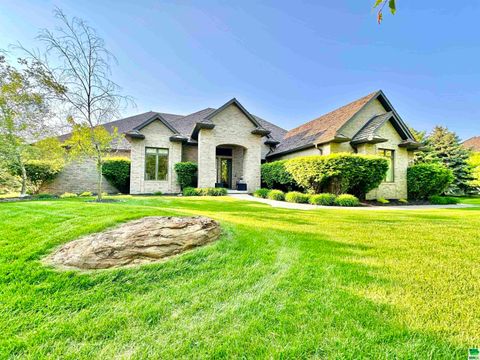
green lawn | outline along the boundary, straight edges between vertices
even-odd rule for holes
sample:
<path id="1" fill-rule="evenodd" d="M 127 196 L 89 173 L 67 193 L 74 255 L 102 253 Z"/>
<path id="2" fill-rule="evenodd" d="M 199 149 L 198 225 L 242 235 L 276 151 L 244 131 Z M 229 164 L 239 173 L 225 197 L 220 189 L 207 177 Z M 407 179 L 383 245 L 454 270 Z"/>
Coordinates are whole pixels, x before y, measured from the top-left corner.
<path id="1" fill-rule="evenodd" d="M 406 358 L 465 359 L 469 347 L 480 344 L 480 208 L 444 210 L 392 211 L 330 210 L 298 211 L 272 208 L 263 204 L 237 201 L 230 198 L 187 198 L 146 197 L 126 199 L 123 203 L 104 204 L 86 203 L 84 199 L 0 203 L 0 358 L 83 358 L 92 359 L 133 358 Z M 220 241 L 165 262 L 135 268 L 84 273 L 55 271 L 42 265 L 39 260 L 56 246 L 90 232 L 95 232 L 128 220 L 151 215 L 198 215 L 210 216 L 221 222 L 225 234 Z"/>

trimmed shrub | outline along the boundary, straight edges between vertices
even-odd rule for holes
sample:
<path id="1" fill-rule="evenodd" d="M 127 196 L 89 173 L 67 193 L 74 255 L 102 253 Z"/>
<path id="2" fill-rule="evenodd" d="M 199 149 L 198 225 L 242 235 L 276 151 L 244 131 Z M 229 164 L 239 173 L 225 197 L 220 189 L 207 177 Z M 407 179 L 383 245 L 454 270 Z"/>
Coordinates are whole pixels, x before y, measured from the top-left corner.
<path id="1" fill-rule="evenodd" d="M 93 193 L 89 191 L 84 191 L 86 192 L 82 192 L 79 196 L 80 197 L 89 197 L 93 196 Z"/>
<path id="2" fill-rule="evenodd" d="M 397 201 L 404 204 L 408 204 L 408 200 L 406 199 L 401 198 L 402 199 L 400 199 Z"/>
<path id="3" fill-rule="evenodd" d="M 453 172 L 442 165 L 437 163 L 422 163 L 411 166 L 407 170 L 407 186 L 409 198 L 416 199 L 427 199 L 435 195 L 440 195 L 445 192 L 454 179 Z"/>
<path id="4" fill-rule="evenodd" d="M 298 186 L 290 173 L 286 171 L 285 165 L 287 160 L 274 161 L 276 162 L 265 163 L 261 165 L 261 176 L 262 184 L 269 189 L 279 189 L 285 191 L 291 191 L 299 188 Z"/>
<path id="5" fill-rule="evenodd" d="M 34 199 L 41 200 L 45 200 L 54 199 L 58 198 L 58 196 L 51 194 L 45 193 L 42 193 L 34 195 Z"/>
<path id="6" fill-rule="evenodd" d="M 430 203 L 436 205 L 442 205 L 457 204 L 461 201 L 458 198 L 445 196 L 434 195 L 429 198 Z"/>
<path id="7" fill-rule="evenodd" d="M 315 205 L 330 206 L 334 204 L 336 198 L 336 194 L 326 193 L 321 193 L 323 194 L 312 195 L 310 196 L 309 203 L 313 205 Z"/>
<path id="8" fill-rule="evenodd" d="M 227 195 L 227 189 L 223 188 L 194 188 L 188 187 L 183 190 L 183 196 L 223 196 Z"/>
<path id="9" fill-rule="evenodd" d="M 158 192 L 154 192 L 153 195 L 158 196 L 160 196 L 164 194 L 160 191 L 156 191 Z"/>
<path id="10" fill-rule="evenodd" d="M 285 195 L 283 191 L 279 190 L 272 190 L 268 192 L 267 198 L 271 200 L 284 201 L 285 199 Z"/>
<path id="11" fill-rule="evenodd" d="M 198 167 L 196 163 L 190 162 L 180 162 L 173 165 L 177 175 L 177 179 L 178 183 L 182 189 L 189 187 L 196 187 L 196 180 Z"/>
<path id="12" fill-rule="evenodd" d="M 353 195 L 349 194 L 341 194 L 335 199 L 334 204 L 338 206 L 352 207 L 361 205 L 360 204 L 359 199 Z"/>
<path id="13" fill-rule="evenodd" d="M 102 172 L 106 179 L 122 193 L 127 194 L 129 193 L 130 181 L 130 168 L 131 162 L 129 158 L 123 157 L 110 157 L 105 159 L 102 168 Z"/>
<path id="14" fill-rule="evenodd" d="M 310 196 L 308 194 L 304 194 L 299 192 L 293 191 L 294 192 L 289 192 L 286 194 L 285 195 L 285 199 L 287 202 L 296 203 L 308 203 L 309 199 Z"/>
<path id="15" fill-rule="evenodd" d="M 390 203 L 390 201 L 382 197 L 381 197 L 377 199 L 377 203 L 378 202 L 382 204 L 386 204 Z"/>
<path id="16" fill-rule="evenodd" d="M 329 192 L 337 194 L 349 192 L 357 195 L 363 198 L 367 192 L 377 187 L 384 180 L 388 167 L 388 163 L 386 159 L 378 156 L 343 153 L 315 156 L 308 156 L 300 157 L 289 160 L 285 163 L 285 168 L 292 176 L 297 183 L 306 190 L 314 193 Z"/>
<path id="17" fill-rule="evenodd" d="M 69 193 L 67 192 L 65 193 L 61 195 L 60 194 L 60 198 L 74 198 L 78 196 L 78 195 L 74 193 Z"/>
<path id="18" fill-rule="evenodd" d="M 254 197 L 263 198 L 267 198 L 268 194 L 270 190 L 265 188 L 259 188 L 261 189 L 257 189 L 253 194 Z"/>
<path id="19" fill-rule="evenodd" d="M 187 187 L 185 188 L 184 188 L 182 193 L 184 197 L 185 196 L 197 196 L 199 195 L 196 188 L 191 187 Z"/>
<path id="20" fill-rule="evenodd" d="M 226 196 L 227 194 L 227 189 L 223 188 L 208 188 L 208 196 Z"/>

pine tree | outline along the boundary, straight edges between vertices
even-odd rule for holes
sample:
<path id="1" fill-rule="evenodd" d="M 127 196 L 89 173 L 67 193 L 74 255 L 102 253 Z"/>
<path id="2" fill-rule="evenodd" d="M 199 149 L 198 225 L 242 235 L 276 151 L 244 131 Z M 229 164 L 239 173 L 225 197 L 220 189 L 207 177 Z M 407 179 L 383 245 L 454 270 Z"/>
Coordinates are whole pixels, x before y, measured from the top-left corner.
<path id="1" fill-rule="evenodd" d="M 471 167 L 469 163 L 470 151 L 462 147 L 459 137 L 454 132 L 450 131 L 445 127 L 440 126 L 436 126 L 432 131 L 425 139 L 425 145 L 422 150 L 416 153 L 415 158 L 415 163 L 434 162 L 440 162 L 454 172 L 455 179 L 451 186 L 446 192 L 455 194 L 464 193 L 469 187 L 469 183 L 472 179 Z"/>

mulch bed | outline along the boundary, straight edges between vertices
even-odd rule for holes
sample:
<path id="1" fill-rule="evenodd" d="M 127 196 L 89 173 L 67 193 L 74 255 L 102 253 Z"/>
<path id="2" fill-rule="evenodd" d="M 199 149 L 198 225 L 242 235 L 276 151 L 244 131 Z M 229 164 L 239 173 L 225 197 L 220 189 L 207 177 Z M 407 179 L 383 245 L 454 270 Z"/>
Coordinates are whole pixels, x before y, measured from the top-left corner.
<path id="1" fill-rule="evenodd" d="M 397 201 L 399 200 L 389 200 L 389 203 L 382 203 L 375 200 L 369 200 L 367 201 L 363 201 L 362 204 L 366 206 L 406 206 L 427 205 L 431 205 L 430 201 L 424 200 L 409 200 L 408 203 Z"/>

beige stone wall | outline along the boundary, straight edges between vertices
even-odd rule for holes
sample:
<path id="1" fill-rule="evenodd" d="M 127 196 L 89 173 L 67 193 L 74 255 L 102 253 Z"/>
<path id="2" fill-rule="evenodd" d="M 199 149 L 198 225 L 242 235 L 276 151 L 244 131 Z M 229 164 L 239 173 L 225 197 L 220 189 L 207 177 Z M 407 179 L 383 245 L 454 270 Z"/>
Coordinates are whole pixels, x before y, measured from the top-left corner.
<path id="1" fill-rule="evenodd" d="M 79 194 L 88 191 L 95 193 L 97 193 L 97 182 L 98 174 L 95 161 L 91 159 L 74 161 L 66 165 L 63 170 L 59 173 L 53 181 L 47 184 L 44 184 L 40 190 L 41 193 L 62 194 L 66 192 Z M 104 178 L 103 179 L 103 192 L 112 193 L 118 193 L 119 191 Z"/>
<path id="2" fill-rule="evenodd" d="M 338 132 L 348 137 L 352 138 L 365 124 L 375 116 L 381 114 L 386 113 L 385 109 L 379 101 L 375 99 L 368 104 L 338 130 Z"/>
<path id="3" fill-rule="evenodd" d="M 409 152 L 404 148 L 399 147 L 398 145 L 402 140 L 390 122 L 386 122 L 378 132 L 381 137 L 389 139 L 389 141 L 369 146 L 368 153 L 376 154 L 378 149 L 383 149 L 394 150 L 394 182 L 389 183 L 385 182 L 381 184 L 378 188 L 373 190 L 367 194 L 367 199 L 376 199 L 380 198 L 393 199 L 407 198 L 407 170 L 409 163 Z"/>
<path id="4" fill-rule="evenodd" d="M 235 105 L 231 105 L 215 116 L 212 121 L 216 126 L 212 129 L 201 129 L 198 138 L 198 166 L 198 187 L 214 187 L 216 180 L 216 147 L 220 145 L 236 145 L 244 148 L 243 177 L 247 185 L 247 191 L 252 192 L 260 187 L 260 169 L 262 153 L 262 136 L 251 134 L 251 131 L 256 127 L 251 122 Z"/>
<path id="5" fill-rule="evenodd" d="M 168 139 L 173 133 L 164 125 L 159 121 L 155 121 L 139 131 L 145 136 L 145 139 L 134 139 L 130 140 L 131 144 L 131 175 L 130 192 L 133 194 L 152 193 L 160 191 L 163 193 L 176 193 L 180 191 L 177 181 L 177 177 L 173 167 L 175 163 L 182 161 L 182 144 L 179 142 L 172 142 Z M 145 180 L 145 147 L 164 148 L 169 149 L 169 164 L 167 180 L 163 181 Z"/>
<path id="6" fill-rule="evenodd" d="M 274 161 L 281 160 L 285 160 L 302 156 L 319 155 L 321 155 L 320 151 L 313 147 L 311 148 L 310 148 L 294 152 L 295 153 L 289 153 L 274 159 Z"/>
<path id="7" fill-rule="evenodd" d="M 182 147 L 182 162 L 189 162 L 198 163 L 198 146 L 196 145 L 190 145 L 184 144 Z"/>

